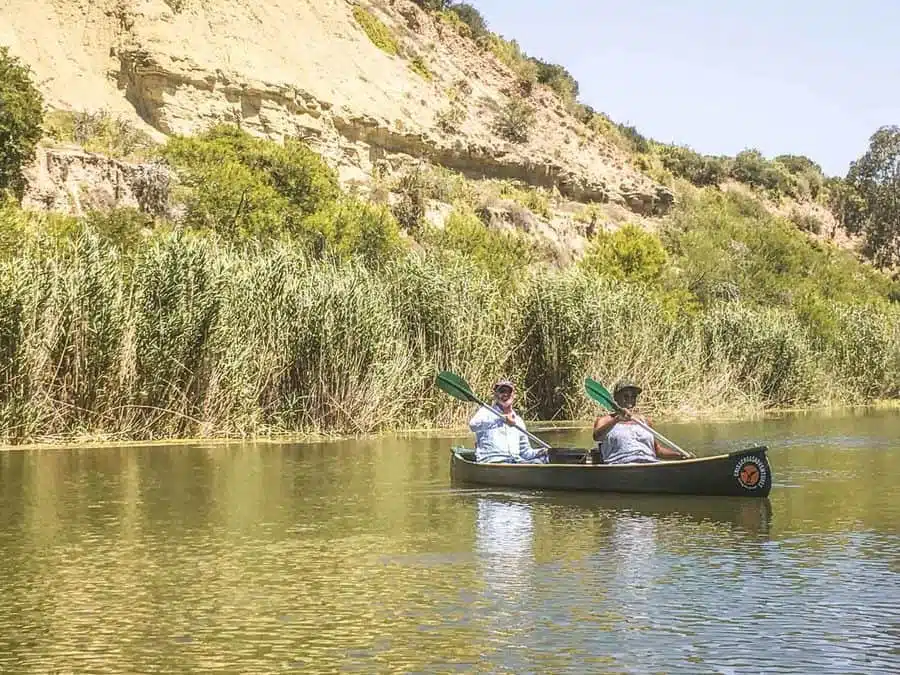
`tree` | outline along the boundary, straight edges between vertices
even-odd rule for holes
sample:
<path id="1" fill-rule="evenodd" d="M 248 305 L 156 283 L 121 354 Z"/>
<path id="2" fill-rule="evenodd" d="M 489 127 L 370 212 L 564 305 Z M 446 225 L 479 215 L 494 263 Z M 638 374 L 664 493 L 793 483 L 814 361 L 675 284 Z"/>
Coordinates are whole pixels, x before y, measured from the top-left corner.
<path id="1" fill-rule="evenodd" d="M 860 199 L 851 201 L 844 215 L 845 228 L 852 233 L 862 233 L 865 238 L 865 252 L 878 267 L 885 268 L 900 263 L 900 126 L 883 126 L 872 135 L 867 152 L 851 165 L 846 178 L 846 183 L 855 190 Z"/>
<path id="2" fill-rule="evenodd" d="M 0 190 L 9 189 L 18 197 L 22 195 L 25 185 L 22 170 L 23 166 L 33 159 L 36 146 L 42 135 L 43 109 L 43 98 L 31 80 L 30 69 L 9 53 L 8 48 L 0 46 Z"/>

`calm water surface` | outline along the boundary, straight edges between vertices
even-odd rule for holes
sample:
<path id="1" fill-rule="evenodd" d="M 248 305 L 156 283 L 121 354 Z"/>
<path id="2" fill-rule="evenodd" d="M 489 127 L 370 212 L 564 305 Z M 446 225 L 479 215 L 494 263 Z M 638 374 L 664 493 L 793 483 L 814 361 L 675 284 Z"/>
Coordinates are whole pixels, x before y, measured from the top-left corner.
<path id="1" fill-rule="evenodd" d="M 360 441 L 310 445 L 265 444 L 0 452 L 0 672 L 348 671 L 367 672 L 486 672 L 883 673 L 900 671 L 900 412 L 888 411 L 840 416 L 811 415 L 740 424 L 661 426 L 662 433 L 705 456 L 759 442 L 768 443 L 776 481 L 769 500 L 620 497 L 452 487 L 449 480 L 448 448 L 463 438 Z M 589 431 L 544 433 L 553 443 L 584 445 Z"/>

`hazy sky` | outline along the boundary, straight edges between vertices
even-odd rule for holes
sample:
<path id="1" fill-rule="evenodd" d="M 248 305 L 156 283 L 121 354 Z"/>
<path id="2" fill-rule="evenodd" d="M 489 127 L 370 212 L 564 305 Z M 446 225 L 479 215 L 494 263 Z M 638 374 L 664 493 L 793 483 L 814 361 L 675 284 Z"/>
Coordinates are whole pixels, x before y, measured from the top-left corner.
<path id="1" fill-rule="evenodd" d="M 580 100 L 659 141 L 686 144 L 703 153 L 733 155 L 750 146 L 770 157 L 780 154 L 804 154 L 820 164 L 828 175 L 845 175 L 850 163 L 866 151 L 869 137 L 880 125 L 900 124 L 900 0 L 468 0 L 482 12 L 493 31 L 518 42 L 527 54 L 565 66 L 580 83 Z"/>

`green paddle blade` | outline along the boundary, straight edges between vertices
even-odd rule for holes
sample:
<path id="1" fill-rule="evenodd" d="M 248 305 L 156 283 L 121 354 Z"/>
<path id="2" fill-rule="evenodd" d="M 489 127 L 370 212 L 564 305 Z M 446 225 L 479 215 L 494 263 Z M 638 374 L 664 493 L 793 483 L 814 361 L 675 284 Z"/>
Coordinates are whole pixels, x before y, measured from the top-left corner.
<path id="1" fill-rule="evenodd" d="M 436 376 L 436 385 L 443 391 L 453 397 L 466 402 L 479 402 L 477 398 L 472 392 L 465 380 L 451 372 L 443 371 Z"/>
<path id="2" fill-rule="evenodd" d="M 586 392 L 591 399 L 611 411 L 615 411 L 620 409 L 609 392 L 602 384 L 591 378 L 586 378 L 584 383 Z"/>

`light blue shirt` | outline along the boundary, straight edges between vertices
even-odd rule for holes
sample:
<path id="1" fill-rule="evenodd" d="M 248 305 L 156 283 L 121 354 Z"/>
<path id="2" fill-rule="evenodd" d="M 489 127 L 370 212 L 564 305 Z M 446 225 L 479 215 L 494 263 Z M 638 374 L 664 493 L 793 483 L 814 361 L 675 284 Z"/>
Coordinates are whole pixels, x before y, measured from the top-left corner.
<path id="1" fill-rule="evenodd" d="M 476 438 L 476 461 L 480 463 L 547 463 L 546 454 L 543 449 L 531 448 L 528 436 L 515 427 L 507 425 L 503 419 L 484 407 L 480 407 L 470 421 L 469 426 Z M 523 429 L 526 428 L 523 420 L 513 410 L 512 414 L 516 424 Z M 495 404 L 492 408 L 502 414 L 501 408 Z"/>

